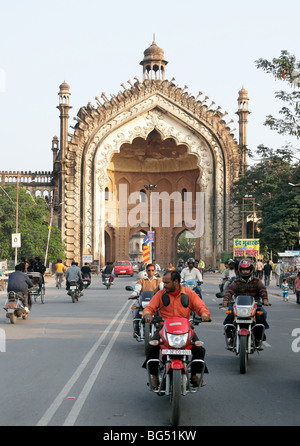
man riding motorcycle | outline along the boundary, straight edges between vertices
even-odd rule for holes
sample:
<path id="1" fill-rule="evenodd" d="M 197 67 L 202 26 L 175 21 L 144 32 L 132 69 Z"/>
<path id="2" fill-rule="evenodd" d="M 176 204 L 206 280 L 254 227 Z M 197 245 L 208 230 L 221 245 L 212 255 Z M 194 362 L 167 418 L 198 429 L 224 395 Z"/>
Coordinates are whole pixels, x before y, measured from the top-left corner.
<path id="1" fill-rule="evenodd" d="M 203 322 L 209 321 L 210 317 L 210 313 L 206 306 L 196 293 L 190 289 L 183 287 L 180 283 L 181 278 L 178 271 L 167 271 L 163 278 L 164 288 L 156 293 L 152 298 L 150 302 L 143 312 L 143 316 L 146 322 L 151 322 L 154 314 L 159 309 L 160 316 L 164 319 L 176 316 L 190 319 L 191 311 L 195 311 L 201 317 Z M 202 371 L 201 364 L 196 363 L 192 365 L 191 376 L 191 381 L 194 386 L 205 385 L 204 381 L 200 382 L 200 378 L 196 375 Z M 153 388 L 157 387 L 158 381 L 158 366 L 156 362 L 151 362 L 149 366 L 151 377 L 151 384 Z M 159 346 L 149 345 L 148 351 L 143 366 L 145 369 L 148 359 L 158 359 L 159 355 Z M 192 350 L 193 359 L 200 359 L 204 360 L 205 350 L 202 346 L 197 346 L 193 345 Z M 181 295 L 186 293 L 189 297 L 189 308 L 184 307 L 181 302 Z M 165 293 L 169 294 L 170 300 L 170 304 L 164 308 L 161 296 Z M 151 340 L 160 340 L 159 332 L 161 327 L 155 333 Z M 198 340 L 197 334 L 194 334 L 193 341 Z"/>
<path id="2" fill-rule="evenodd" d="M 9 276 L 7 288 L 7 292 L 13 291 L 17 293 L 19 293 L 23 295 L 22 299 L 24 304 L 25 310 L 28 314 L 29 312 L 28 303 L 28 289 L 34 287 L 33 283 L 29 278 L 23 271 L 23 269 L 22 265 L 18 264 L 15 267 L 15 272 L 9 274 Z"/>
<path id="3" fill-rule="evenodd" d="M 80 295 L 83 295 L 82 291 L 83 289 L 83 284 L 81 271 L 79 267 L 78 268 L 78 263 L 74 261 L 72 261 L 71 265 L 68 269 L 66 273 L 66 289 L 69 295 L 70 283 L 71 282 L 75 282 L 79 284 L 79 287 Z"/>
<path id="4" fill-rule="evenodd" d="M 224 295 L 223 302 L 223 306 L 227 308 L 228 302 L 232 300 L 234 296 L 242 295 L 246 295 L 253 296 L 256 302 L 262 300 L 263 305 L 267 306 L 269 305 L 267 289 L 263 283 L 259 278 L 253 276 L 254 271 L 254 267 L 252 263 L 249 259 L 244 259 L 239 262 L 238 271 L 240 276 L 230 284 L 227 289 Z M 270 328 L 266 320 L 268 314 L 262 306 L 261 310 L 263 314 L 256 316 L 256 322 L 264 325 L 265 329 Z M 224 324 L 232 324 L 234 319 L 233 313 L 227 315 Z"/>
<path id="5" fill-rule="evenodd" d="M 132 299 L 134 299 L 138 296 L 144 291 L 152 291 L 156 293 L 159 289 L 163 289 L 163 283 L 161 278 L 155 275 L 156 270 L 155 265 L 151 263 L 147 265 L 146 270 L 147 276 L 142 278 L 137 282 L 133 291 L 130 297 Z M 138 321 L 134 321 L 134 337 L 138 336 L 139 330 L 139 325 Z M 137 318 L 139 311 L 138 307 L 137 309 L 132 311 L 133 320 Z"/>
<path id="6" fill-rule="evenodd" d="M 185 287 L 191 288 L 191 289 L 197 293 L 201 299 L 202 297 L 201 288 L 199 287 L 198 289 L 197 284 L 199 285 L 203 283 L 202 275 L 198 268 L 195 268 L 195 262 L 194 258 L 189 258 L 187 261 L 188 266 L 181 271 L 181 279 Z"/>
<path id="7" fill-rule="evenodd" d="M 110 275 L 111 277 L 111 282 L 113 282 L 114 276 L 114 269 L 113 262 L 106 262 L 106 264 L 102 269 L 102 281 L 104 285 L 105 274 L 106 275 Z"/>

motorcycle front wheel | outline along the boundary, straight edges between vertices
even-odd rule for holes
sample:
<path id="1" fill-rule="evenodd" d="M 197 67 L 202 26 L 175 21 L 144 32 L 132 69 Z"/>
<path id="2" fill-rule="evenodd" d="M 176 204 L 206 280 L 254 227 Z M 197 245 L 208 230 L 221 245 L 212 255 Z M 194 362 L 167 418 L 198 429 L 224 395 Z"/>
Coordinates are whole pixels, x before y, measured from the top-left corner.
<path id="1" fill-rule="evenodd" d="M 179 425 L 180 419 L 180 413 L 181 391 L 181 380 L 182 374 L 180 369 L 174 369 L 172 372 L 171 393 L 170 391 L 171 414 L 170 420 L 172 425 L 175 426 Z"/>
<path id="2" fill-rule="evenodd" d="M 248 336 L 240 336 L 240 340 L 239 338 L 240 344 L 240 349 L 239 353 L 240 361 L 240 372 L 241 374 L 245 374 L 247 371 L 248 355 L 247 351 L 248 343 Z"/>

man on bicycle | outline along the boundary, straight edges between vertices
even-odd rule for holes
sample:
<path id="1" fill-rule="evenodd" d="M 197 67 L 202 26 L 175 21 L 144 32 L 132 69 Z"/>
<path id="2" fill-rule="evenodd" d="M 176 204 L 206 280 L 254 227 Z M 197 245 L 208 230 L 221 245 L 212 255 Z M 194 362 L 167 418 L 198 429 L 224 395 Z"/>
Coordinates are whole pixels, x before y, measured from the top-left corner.
<path id="1" fill-rule="evenodd" d="M 64 274 L 66 270 L 66 268 L 64 264 L 63 264 L 61 259 L 59 259 L 56 264 L 55 267 L 56 285 L 56 287 L 60 287 L 63 280 Z"/>

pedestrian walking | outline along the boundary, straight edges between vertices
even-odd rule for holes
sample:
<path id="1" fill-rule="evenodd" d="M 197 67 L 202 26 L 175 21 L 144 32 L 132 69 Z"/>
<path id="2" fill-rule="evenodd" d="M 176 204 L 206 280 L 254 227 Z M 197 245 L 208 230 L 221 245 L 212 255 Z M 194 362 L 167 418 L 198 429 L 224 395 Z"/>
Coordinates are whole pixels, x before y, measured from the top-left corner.
<path id="1" fill-rule="evenodd" d="M 281 289 L 282 287 L 283 297 L 283 301 L 288 301 L 289 291 L 289 283 L 288 285 L 287 280 L 288 279 L 284 278 L 282 284 Z"/>
<path id="2" fill-rule="evenodd" d="M 263 262 L 260 259 L 257 263 L 256 272 L 257 270 L 257 277 L 262 280 L 263 276 L 263 272 L 264 266 Z"/>
<path id="3" fill-rule="evenodd" d="M 272 271 L 272 267 L 268 260 L 264 266 L 265 285 L 265 286 L 269 286 L 270 284 L 270 279 Z"/>

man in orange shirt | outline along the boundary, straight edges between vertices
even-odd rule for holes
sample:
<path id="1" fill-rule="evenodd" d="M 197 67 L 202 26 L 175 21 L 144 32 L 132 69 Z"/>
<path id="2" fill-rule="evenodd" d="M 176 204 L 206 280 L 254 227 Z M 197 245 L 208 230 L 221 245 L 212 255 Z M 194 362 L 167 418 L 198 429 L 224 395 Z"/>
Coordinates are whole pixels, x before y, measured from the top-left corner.
<path id="1" fill-rule="evenodd" d="M 175 316 L 180 317 L 189 318 L 192 310 L 196 312 L 201 318 L 203 322 L 208 322 L 210 318 L 210 312 L 204 303 L 195 292 L 180 285 L 181 277 L 179 271 L 167 271 L 163 277 L 164 289 L 159 291 L 154 295 L 149 304 L 143 311 L 143 316 L 146 322 L 151 322 L 154 314 L 160 308 L 160 316 L 164 319 Z M 202 371 L 202 364 L 196 363 L 192 365 L 191 374 L 191 380 L 193 385 L 200 386 L 200 379 L 196 374 Z M 146 356 L 146 360 L 142 367 L 146 367 L 148 359 L 157 359 L 159 356 L 159 346 L 154 346 L 150 345 Z M 157 368 L 158 366 L 156 362 L 149 363 L 152 387 L 157 387 L 158 380 L 157 375 Z M 202 346 L 196 347 L 195 344 L 192 348 L 193 359 L 200 359 L 204 360 L 205 350 Z M 181 304 L 181 295 L 186 293 L 189 297 L 189 307 L 187 308 Z M 165 293 L 169 294 L 170 300 L 170 304 L 164 308 L 161 296 Z M 152 339 L 160 339 L 159 333 L 160 329 L 157 330 Z M 194 341 L 199 338 L 194 334 Z M 201 386 L 205 385 L 203 380 Z"/>

